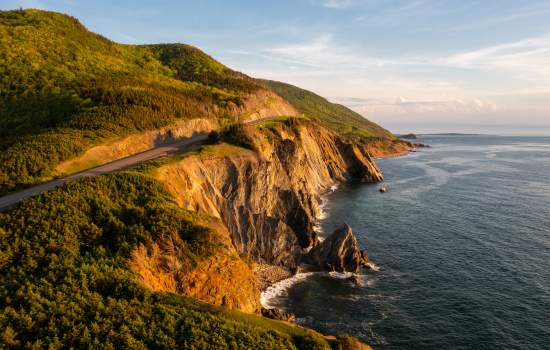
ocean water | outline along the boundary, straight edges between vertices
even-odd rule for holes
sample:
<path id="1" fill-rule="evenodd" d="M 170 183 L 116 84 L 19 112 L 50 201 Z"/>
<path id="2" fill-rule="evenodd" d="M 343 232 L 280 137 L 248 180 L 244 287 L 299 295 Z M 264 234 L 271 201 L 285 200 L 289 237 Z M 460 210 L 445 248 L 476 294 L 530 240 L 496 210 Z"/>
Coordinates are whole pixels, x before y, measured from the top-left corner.
<path id="1" fill-rule="evenodd" d="M 325 218 L 318 224 L 324 233 L 329 233 L 344 222 L 351 225 L 362 247 L 367 248 L 371 259 L 379 269 L 361 275 L 361 287 L 355 286 L 341 274 L 318 273 L 299 276 L 278 286 L 277 292 L 264 297 L 265 303 L 294 312 L 298 318 L 298 323 L 331 334 L 351 334 L 381 349 L 550 349 L 550 138 L 478 136 L 422 136 L 419 141 L 433 146 L 408 156 L 377 161 L 386 178 L 387 194 L 378 193 L 379 185 L 344 185 L 327 197 Z"/>

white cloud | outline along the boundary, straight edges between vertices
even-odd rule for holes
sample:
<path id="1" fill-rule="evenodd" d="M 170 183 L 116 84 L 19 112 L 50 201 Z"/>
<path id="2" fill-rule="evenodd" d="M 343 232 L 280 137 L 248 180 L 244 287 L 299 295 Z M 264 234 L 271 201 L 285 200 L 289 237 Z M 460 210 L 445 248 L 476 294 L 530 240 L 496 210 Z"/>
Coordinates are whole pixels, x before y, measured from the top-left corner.
<path id="1" fill-rule="evenodd" d="M 346 105 L 363 114 L 368 115 L 402 115 L 425 114 L 448 114 L 465 115 L 483 113 L 491 113 L 498 110 L 497 106 L 493 101 L 482 100 L 477 98 L 468 100 L 463 99 L 445 100 L 412 100 L 402 96 L 398 96 L 395 100 L 348 98 L 335 98 L 334 101 Z"/>
<path id="2" fill-rule="evenodd" d="M 263 52 L 269 55 L 268 57 L 272 59 L 280 60 L 312 68 L 316 68 L 334 70 L 355 70 L 395 63 L 395 61 L 376 58 L 365 55 L 360 55 L 345 47 L 341 47 L 334 43 L 331 35 L 324 34 L 309 42 L 298 44 L 292 44 L 263 49 Z"/>
<path id="3" fill-rule="evenodd" d="M 339 9 L 348 7 L 353 4 L 353 0 L 324 0 L 322 4 L 322 6 L 326 7 L 327 8 Z"/>
<path id="4" fill-rule="evenodd" d="M 550 77 L 550 41 L 550 35 L 545 35 L 512 42 L 460 53 L 446 57 L 438 58 L 431 60 L 433 64 L 469 69 L 486 70 L 498 70 L 507 72 L 513 74 L 516 78 L 526 80 L 543 80 L 547 81 Z"/>
<path id="5" fill-rule="evenodd" d="M 428 55 L 421 57 L 410 57 L 405 54 L 394 56 L 374 56 L 338 42 L 329 34 L 324 34 L 307 41 L 279 45 L 261 49 L 252 54 L 271 62 L 273 70 L 265 69 L 270 66 L 264 60 L 261 70 L 248 73 L 278 80 L 283 80 L 314 91 L 325 96 L 352 96 L 362 98 L 374 98 L 366 102 L 339 101 L 366 115 L 417 117 L 424 115 L 472 116 L 493 115 L 525 115 L 532 119 L 535 115 L 550 118 L 550 92 L 548 83 L 550 76 L 550 34 L 515 41 L 446 55 Z"/>

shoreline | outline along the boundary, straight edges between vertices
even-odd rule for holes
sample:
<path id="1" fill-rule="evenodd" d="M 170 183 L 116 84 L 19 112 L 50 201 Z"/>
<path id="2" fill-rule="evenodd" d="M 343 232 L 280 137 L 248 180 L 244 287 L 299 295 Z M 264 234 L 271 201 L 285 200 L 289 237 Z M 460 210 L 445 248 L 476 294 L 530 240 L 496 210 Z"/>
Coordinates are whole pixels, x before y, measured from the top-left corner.
<path id="1" fill-rule="evenodd" d="M 292 272 L 289 268 L 266 264 L 256 264 L 254 271 L 260 285 L 260 305 L 264 308 L 273 308 L 266 303 L 266 294 L 272 294 L 271 299 L 285 292 L 283 291 L 288 288 L 293 284 L 303 279 L 302 276 L 308 276 L 317 272 Z M 324 238 L 319 236 L 323 232 L 320 226 L 320 220 L 325 220 L 327 215 L 323 208 L 326 206 L 328 196 L 336 191 L 340 186 L 340 182 L 335 182 L 326 189 L 321 191 L 318 195 L 318 205 L 319 211 L 315 219 L 314 226 L 314 230 L 317 235 L 317 239 L 322 242 Z M 284 287 L 280 286 L 281 283 L 287 285 Z"/>
<path id="2" fill-rule="evenodd" d="M 410 155 L 408 154 L 416 152 L 412 149 L 410 150 L 404 151 L 390 154 L 382 156 L 374 157 L 373 156 L 374 160 L 380 160 L 393 158 L 405 156 Z"/>
<path id="3" fill-rule="evenodd" d="M 260 286 L 260 305 L 264 308 L 274 308 L 266 302 L 266 298 L 275 298 L 281 295 L 294 284 L 303 280 L 311 275 L 318 273 L 323 273 L 322 271 L 314 272 L 297 272 L 293 273 L 289 268 L 274 265 L 264 264 L 257 264 L 254 270 Z M 323 209 L 326 205 L 328 200 L 328 196 L 340 188 L 341 182 L 336 182 L 325 190 L 319 193 L 319 212 L 315 220 L 314 229 L 318 236 L 317 238 L 321 241 L 325 238 L 319 236 L 323 231 L 319 222 L 328 218 L 328 214 Z M 406 156 L 413 152 L 415 148 L 405 151 L 399 152 L 379 157 L 373 157 L 374 160 L 386 159 Z M 371 271 L 378 271 L 379 267 L 372 263 Z"/>

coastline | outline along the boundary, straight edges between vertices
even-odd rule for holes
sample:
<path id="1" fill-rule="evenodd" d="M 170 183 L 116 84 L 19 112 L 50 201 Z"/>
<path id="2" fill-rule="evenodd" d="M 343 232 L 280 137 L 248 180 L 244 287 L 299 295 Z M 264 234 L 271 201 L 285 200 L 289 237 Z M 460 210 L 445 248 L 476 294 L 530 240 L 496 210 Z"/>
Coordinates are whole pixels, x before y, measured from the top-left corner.
<path id="1" fill-rule="evenodd" d="M 382 156 L 374 157 L 375 160 L 379 160 L 393 158 L 405 156 L 409 155 L 411 153 L 415 152 L 416 147 L 412 149 L 408 150 L 391 154 L 386 155 Z"/>
<path id="2" fill-rule="evenodd" d="M 348 274 L 332 273 L 327 271 L 307 272 L 294 272 L 287 268 L 266 264 L 257 264 L 254 271 L 260 285 L 260 303 L 263 308 L 276 308 L 268 301 L 277 298 L 284 297 L 287 290 L 295 284 L 302 281 L 315 274 L 324 273 L 329 275 L 333 278 L 350 278 L 353 273 Z M 324 209 L 328 201 L 328 197 L 338 189 L 341 183 L 337 182 L 327 189 L 319 194 L 319 212 L 315 218 L 314 229 L 317 234 L 323 234 L 321 227 L 320 222 L 328 218 L 328 214 Z M 408 150 L 372 158 L 376 160 L 393 158 L 406 156 L 413 152 L 417 147 Z M 370 261 L 370 271 L 379 271 L 379 267 Z M 322 242 L 325 237 L 318 236 L 317 238 Z"/>
<path id="3" fill-rule="evenodd" d="M 254 271 L 260 285 L 260 303 L 263 308 L 273 308 L 267 301 L 269 299 L 279 297 L 290 287 L 294 284 L 302 280 L 308 276 L 319 272 L 305 272 L 293 271 L 284 267 L 266 264 L 256 264 Z M 328 217 L 324 208 L 328 201 L 327 197 L 339 188 L 340 183 L 335 182 L 327 189 L 318 194 L 318 205 L 319 211 L 316 216 L 314 226 L 314 231 L 318 234 L 317 238 L 321 243 L 325 238 L 318 235 L 323 232 L 320 226 L 320 222 Z"/>

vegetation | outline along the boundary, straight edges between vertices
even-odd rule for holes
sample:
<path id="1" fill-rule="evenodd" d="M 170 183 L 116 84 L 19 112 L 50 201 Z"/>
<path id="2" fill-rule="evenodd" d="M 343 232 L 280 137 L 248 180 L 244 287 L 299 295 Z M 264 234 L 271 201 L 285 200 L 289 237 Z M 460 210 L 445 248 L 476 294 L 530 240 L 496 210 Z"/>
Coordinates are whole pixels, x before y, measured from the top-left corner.
<path id="1" fill-rule="evenodd" d="M 74 18 L 56 13 L 34 10 L 0 11 L 0 194 L 32 184 L 48 177 L 55 166 L 60 162 L 80 154 L 92 145 L 117 137 L 165 126 L 179 119 L 202 117 L 215 117 L 228 114 L 223 110 L 240 104 L 243 96 L 259 87 L 250 78 L 230 70 L 195 48 L 184 45 L 133 46 L 117 44 L 89 31 Z"/>
<path id="2" fill-rule="evenodd" d="M 196 224 L 194 215 L 176 206 L 160 184 L 147 176 L 135 173 L 126 173 L 79 180 L 26 201 L 10 211 L 0 214 L 0 306 L 0 348 L 87 348 L 230 349 L 328 349 L 326 341 L 311 331 L 254 316 L 206 305 L 175 294 L 151 292 L 135 282 L 136 278 L 127 267 L 130 250 L 137 244 L 168 236 L 180 242 L 185 249 L 185 260 L 196 265 L 217 248 L 206 238 L 208 230 Z"/>
<path id="3" fill-rule="evenodd" d="M 256 149 L 254 143 L 247 132 L 249 127 L 241 123 L 234 123 L 225 127 L 219 131 L 212 131 L 209 135 L 208 139 L 209 143 L 215 143 L 224 142 L 236 146 L 252 150 Z"/>
<path id="4" fill-rule="evenodd" d="M 366 138 L 373 138 L 392 139 L 395 137 L 391 133 L 378 125 L 366 119 L 357 113 L 342 105 L 331 103 L 324 98 L 313 93 L 285 83 L 267 80 L 260 80 L 263 84 L 274 91 L 293 105 L 298 111 L 302 113 L 308 118 L 318 120 L 326 126 L 341 134 Z"/>
<path id="5" fill-rule="evenodd" d="M 307 117 L 319 120 L 340 133 L 362 137 L 394 138 L 390 133 L 343 106 L 330 103 L 320 96 L 284 83 L 256 80 L 226 67 L 196 48 L 181 44 L 141 45 L 121 45 L 89 31 L 76 18 L 56 13 L 37 10 L 19 10 L 15 11 L 0 11 L 0 195 L 49 179 L 56 166 L 61 162 L 79 155 L 92 146 L 131 134 L 162 127 L 181 119 L 203 117 L 217 118 L 222 125 L 226 125 L 236 107 L 242 106 L 244 97 L 258 89 L 271 89 L 290 102 Z"/>
<path id="6" fill-rule="evenodd" d="M 143 287 L 128 266 L 131 250 L 140 244 L 167 238 L 178 243 L 185 255 L 181 263 L 196 266 L 220 249 L 208 230 L 199 225 L 196 215 L 178 207 L 160 184 L 146 174 L 176 157 L 143 164 L 128 172 L 79 180 L 25 201 L 15 208 L 0 215 L 0 348 L 77 348 L 302 349 L 327 349 L 329 344 L 316 333 L 286 324 L 203 304 L 175 294 L 154 292 Z M 272 89 L 288 100 L 308 118 L 317 120 L 342 133 L 380 138 L 391 137 L 389 133 L 342 106 L 334 105 L 314 94 L 285 84 L 255 80 L 224 66 L 196 48 L 180 44 L 144 45 L 122 45 L 90 32 L 73 17 L 39 10 L 0 11 L 0 195 L 50 178 L 54 168 L 61 162 L 79 155 L 91 146 L 128 135 L 162 127 L 185 118 L 217 118 L 224 127 L 211 135 L 211 141 L 226 143 L 202 148 L 204 154 L 226 154 L 254 148 L 247 125 L 231 124 L 233 111 L 243 104 L 243 99 L 258 89 Z M 261 126 L 283 123 L 294 131 L 299 127 L 300 118 L 282 117 Z"/>

